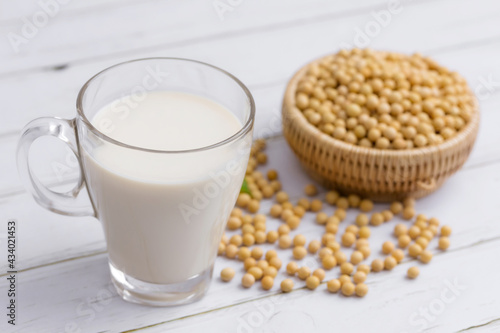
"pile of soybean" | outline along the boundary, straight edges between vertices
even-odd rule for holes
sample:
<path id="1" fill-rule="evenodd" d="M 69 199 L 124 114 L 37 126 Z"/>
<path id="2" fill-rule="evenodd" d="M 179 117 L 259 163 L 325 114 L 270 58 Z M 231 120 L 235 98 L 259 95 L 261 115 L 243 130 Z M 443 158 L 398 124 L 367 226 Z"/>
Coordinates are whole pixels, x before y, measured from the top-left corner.
<path id="1" fill-rule="evenodd" d="M 264 174 L 258 170 L 259 166 L 267 163 L 268 158 L 264 151 L 267 143 L 263 140 L 257 140 L 252 148 L 245 178 L 249 192 L 240 194 L 227 222 L 227 229 L 237 233 L 230 237 L 224 234 L 219 246 L 218 255 L 241 261 L 244 272 L 240 283 L 246 288 L 251 288 L 258 280 L 264 290 L 270 290 L 274 285 L 278 272 L 284 266 L 277 251 L 291 251 L 292 257 L 299 261 L 309 255 L 316 257 L 322 268 L 318 268 L 313 271 L 307 266 L 300 267 L 294 260 L 285 265 L 286 273 L 291 277 L 281 280 L 280 285 L 282 292 L 291 292 L 294 287 L 294 278 L 304 281 L 307 288 L 313 290 L 325 281 L 326 272 L 339 267 L 339 276 L 326 282 L 326 288 L 332 293 L 340 292 L 346 296 L 356 295 L 362 297 L 368 293 L 368 287 L 364 282 L 370 274 L 385 270 L 390 271 L 395 267 L 407 256 L 417 259 L 422 263 L 427 264 L 432 260 L 433 254 L 428 248 L 430 241 L 439 236 L 438 245 L 439 250 L 446 250 L 450 244 L 449 237 L 452 231 L 449 226 L 440 226 L 440 221 L 436 217 L 429 218 L 423 214 L 417 214 L 415 210 L 415 200 L 408 198 L 401 202 L 393 202 L 389 209 L 373 213 L 374 203 L 355 194 L 342 196 L 335 190 L 327 192 L 323 200 L 312 198 L 318 196 L 318 188 L 313 184 L 307 185 L 304 190 L 305 197 L 298 199 L 295 203 L 291 202 L 289 196 L 282 188 L 278 172 L 273 169 Z M 385 259 L 375 259 L 369 262 L 371 252 L 370 241 L 371 229 L 392 220 L 395 215 L 400 215 L 403 219 L 414 222 L 410 224 L 400 223 L 396 224 L 393 231 L 393 239 L 382 243 L 381 252 L 385 255 Z M 290 234 L 291 230 L 299 229 L 302 222 L 315 223 L 325 228 L 321 239 L 312 239 L 308 241 L 304 235 L 298 233 L 292 238 Z M 346 222 L 346 212 L 348 208 L 358 209 L 359 213 L 353 222 L 346 227 L 343 234 L 338 233 L 339 225 Z M 220 273 L 221 281 L 230 282 L 235 277 L 235 270 L 227 266 Z M 275 230 L 268 230 L 266 223 L 268 216 L 282 220 L 282 224 Z M 267 215 L 259 212 L 262 199 L 275 200 Z M 407 277 L 413 279 L 419 275 L 418 266 L 408 268 Z M 303 221 L 306 212 L 315 212 L 315 221 Z M 322 210 L 327 205 L 336 207 L 335 212 L 330 216 Z M 265 252 L 258 244 L 274 244 L 276 248 Z M 343 251 L 343 248 L 355 248 L 349 258 Z"/>
<path id="2" fill-rule="evenodd" d="M 376 51 L 369 49 L 342 50 L 336 54 L 327 56 L 309 65 L 305 74 L 298 83 L 295 98 L 295 105 L 309 122 L 324 133 L 336 139 L 363 147 L 383 149 L 409 149 L 437 145 L 453 137 L 466 126 L 476 108 L 476 100 L 465 79 L 456 72 L 452 72 L 431 59 L 420 54 L 406 55 L 400 53 Z"/>

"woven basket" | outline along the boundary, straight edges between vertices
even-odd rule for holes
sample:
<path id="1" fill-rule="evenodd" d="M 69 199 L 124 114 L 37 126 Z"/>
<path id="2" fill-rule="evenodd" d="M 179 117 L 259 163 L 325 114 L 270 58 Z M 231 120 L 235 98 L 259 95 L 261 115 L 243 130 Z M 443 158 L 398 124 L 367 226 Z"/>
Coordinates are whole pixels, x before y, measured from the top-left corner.
<path id="1" fill-rule="evenodd" d="M 454 173 L 463 165 L 470 153 L 477 135 L 479 124 L 479 111 L 477 105 L 469 122 L 453 138 L 446 140 L 440 145 L 403 150 L 385 150 L 363 147 L 343 142 L 325 134 L 308 122 L 301 112 L 295 105 L 295 95 L 297 84 L 307 71 L 308 64 L 297 72 L 288 84 L 284 97 L 282 113 L 284 136 L 305 169 L 311 177 L 328 188 L 332 188 L 345 193 L 355 193 L 376 201 L 388 201 L 399 200 L 409 197 L 417 199 L 426 196 L 440 187 L 446 179 Z"/>

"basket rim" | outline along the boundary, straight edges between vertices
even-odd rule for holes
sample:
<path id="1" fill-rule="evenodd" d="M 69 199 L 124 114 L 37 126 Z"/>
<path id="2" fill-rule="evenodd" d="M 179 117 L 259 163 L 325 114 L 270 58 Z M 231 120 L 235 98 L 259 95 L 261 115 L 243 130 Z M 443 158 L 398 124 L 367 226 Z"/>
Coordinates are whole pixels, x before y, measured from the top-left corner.
<path id="1" fill-rule="evenodd" d="M 414 157 L 418 155 L 422 155 L 435 154 L 457 146 L 469 139 L 471 135 L 475 136 L 478 130 L 480 114 L 477 99 L 474 99 L 474 106 L 471 118 L 467 124 L 453 137 L 437 145 L 415 148 L 399 150 L 390 149 L 370 148 L 352 144 L 336 139 L 324 133 L 315 126 L 309 123 L 301 111 L 295 106 L 295 94 L 298 82 L 305 74 L 309 66 L 320 61 L 330 55 L 326 55 L 308 63 L 295 72 L 286 87 L 283 102 L 282 117 L 285 125 L 285 119 L 300 126 L 306 131 L 308 135 L 315 135 L 316 139 L 329 146 L 329 147 L 365 155 L 377 157 L 383 156 L 403 158 L 408 157 Z"/>

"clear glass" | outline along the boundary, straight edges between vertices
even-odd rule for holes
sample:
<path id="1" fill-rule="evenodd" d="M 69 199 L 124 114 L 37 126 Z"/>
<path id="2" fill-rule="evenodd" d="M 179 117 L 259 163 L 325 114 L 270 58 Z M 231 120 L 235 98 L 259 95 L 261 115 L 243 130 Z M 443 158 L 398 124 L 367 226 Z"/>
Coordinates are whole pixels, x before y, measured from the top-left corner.
<path id="1" fill-rule="evenodd" d="M 112 281 L 124 300 L 158 306 L 182 304 L 196 300 L 203 296 L 208 287 L 219 243 L 229 214 L 236 200 L 245 172 L 250 150 L 255 110 L 253 99 L 247 88 L 231 74 L 209 65 L 191 60 L 168 58 L 151 58 L 137 60 L 113 66 L 101 72 L 88 81 L 81 90 L 77 102 L 77 117 L 70 121 L 48 118 L 37 119 L 26 127 L 19 144 L 18 156 L 19 170 L 36 199 L 41 205 L 56 212 L 71 215 L 93 214 L 101 221 L 106 237 Z M 149 91 L 173 91 L 193 94 L 213 100 L 230 110 L 242 125 L 238 132 L 222 141 L 209 146 L 180 151 L 166 151 L 131 146 L 108 137 L 104 131 L 98 131 L 90 121 L 101 108 L 124 96 L 132 96 L 138 104 Z M 30 171 L 27 159 L 30 144 L 40 135 L 54 135 L 69 144 L 78 156 L 83 172 L 77 187 L 68 193 L 54 193 L 40 184 Z M 96 156 L 104 148 L 111 148 L 122 163 L 102 164 Z M 89 194 L 92 207 L 78 205 L 72 201 L 85 186 Z M 134 177 L 124 171 L 129 164 L 134 164 Z M 127 109 L 120 109 L 124 116 Z M 185 168 L 192 164 L 197 168 Z"/>

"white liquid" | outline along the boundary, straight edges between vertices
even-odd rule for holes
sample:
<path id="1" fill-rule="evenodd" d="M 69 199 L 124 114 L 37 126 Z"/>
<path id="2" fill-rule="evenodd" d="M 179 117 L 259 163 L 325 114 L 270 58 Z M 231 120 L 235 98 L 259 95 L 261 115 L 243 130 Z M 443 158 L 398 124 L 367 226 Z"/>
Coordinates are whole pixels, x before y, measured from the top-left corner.
<path id="1" fill-rule="evenodd" d="M 95 148 L 84 147 L 83 160 L 87 185 L 99 219 L 103 223 L 110 261 L 117 269 L 134 278 L 150 283 L 165 284 L 182 282 L 207 270 L 212 266 L 226 221 L 240 188 L 248 158 L 251 132 L 243 140 L 200 152 L 182 153 L 154 153 L 125 148 L 103 141 Z M 237 133 L 243 127 L 239 120 L 228 110 L 219 104 L 203 97 L 177 92 L 153 92 L 137 103 L 128 97 L 110 104 L 97 113 L 92 122 L 99 130 L 114 139 L 127 144 L 150 149 L 174 151 L 201 148 L 217 143 Z"/>

